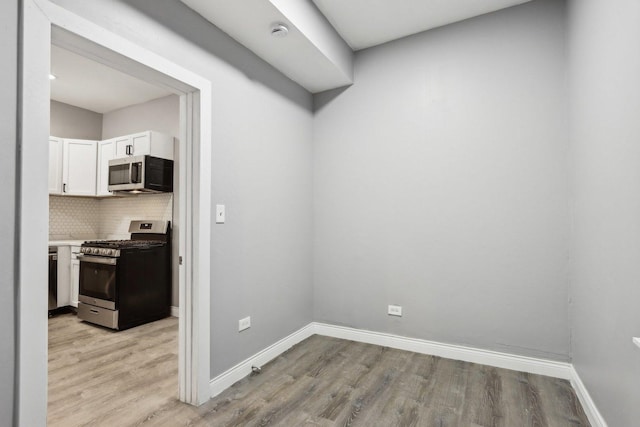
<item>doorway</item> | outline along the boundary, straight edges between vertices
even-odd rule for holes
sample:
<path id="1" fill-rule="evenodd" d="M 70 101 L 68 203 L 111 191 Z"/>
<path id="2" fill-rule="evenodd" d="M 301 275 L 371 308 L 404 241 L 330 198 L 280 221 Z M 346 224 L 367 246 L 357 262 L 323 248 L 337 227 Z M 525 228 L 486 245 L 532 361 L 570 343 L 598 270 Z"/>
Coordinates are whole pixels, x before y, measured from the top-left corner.
<path id="1" fill-rule="evenodd" d="M 179 110 L 179 96 L 66 50 L 54 44 L 51 48 L 51 93 L 49 157 L 49 251 L 57 255 L 55 275 L 50 273 L 49 284 L 55 283 L 54 307 L 49 289 L 47 425 L 75 425 L 133 423 L 140 419 L 142 410 L 155 411 L 160 402 L 175 403 L 178 388 L 178 245 L 172 234 L 180 231 L 173 221 L 180 197 L 178 176 L 158 193 L 114 193 L 109 190 L 109 162 L 113 159 L 131 159 L 123 148 L 136 148 L 131 157 L 148 154 L 179 171 Z M 122 253 L 108 249 L 132 243 L 129 227 L 136 219 L 159 227 L 155 235 L 143 234 L 146 239 L 157 236 L 158 245 L 135 249 L 131 246 Z M 102 257 L 91 256 L 90 244 L 109 255 Z"/>
<path id="2" fill-rule="evenodd" d="M 42 289 L 48 273 L 45 266 L 33 266 L 28 253 L 37 253 L 48 244 L 47 225 L 48 197 L 47 184 L 48 156 L 41 144 L 48 138 L 49 120 L 49 106 L 48 51 L 51 43 L 167 89 L 180 97 L 180 151 L 180 184 L 176 226 L 179 230 L 179 255 L 182 259 L 179 269 L 179 397 L 181 401 L 197 405 L 209 400 L 210 339 L 209 328 L 211 192 L 211 146 L 211 85 L 209 81 L 151 52 L 76 16 L 49 1 L 25 0 L 23 14 L 23 46 L 21 96 L 21 154 L 18 160 L 20 188 L 18 199 L 20 218 L 17 231 L 19 239 L 18 356 L 18 379 L 17 414 L 20 425 L 46 425 L 47 338 L 45 310 L 47 295 Z"/>

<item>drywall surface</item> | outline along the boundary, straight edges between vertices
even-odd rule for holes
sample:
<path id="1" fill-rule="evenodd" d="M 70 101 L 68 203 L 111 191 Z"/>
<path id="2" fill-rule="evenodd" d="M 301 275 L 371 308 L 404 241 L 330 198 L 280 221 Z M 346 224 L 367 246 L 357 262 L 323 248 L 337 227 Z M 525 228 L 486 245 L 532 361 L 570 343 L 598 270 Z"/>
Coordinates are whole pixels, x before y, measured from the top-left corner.
<path id="1" fill-rule="evenodd" d="M 0 299 L 4 308 L 0 312 L 0 382 L 0 425 L 9 426 L 13 424 L 14 418 L 15 320 L 16 297 L 14 292 L 15 286 L 15 260 L 16 179 L 17 118 L 18 26 L 18 1 L 10 0 L 2 3 L 0 18 L 0 52 L 3 58 L 3 65 L 0 69 L 0 144 L 2 151 L 0 158 L 0 180 L 3 184 L 0 188 L 0 196 L 3 202 L 0 206 L 0 258 Z"/>
<path id="2" fill-rule="evenodd" d="M 632 337 L 640 337 L 640 285 L 640 161 L 640 52 L 637 41 L 640 37 L 640 2 L 628 0 L 610 3 L 594 0 L 569 1 L 568 22 L 571 94 L 571 119 L 572 197 L 574 225 L 572 238 L 571 319 L 573 364 L 609 426 L 636 426 L 640 417 L 640 349 L 632 343 Z"/>
<path id="3" fill-rule="evenodd" d="M 175 137 L 179 137 L 179 120 L 180 116 L 179 106 L 180 100 L 178 96 L 174 95 L 164 97 L 109 112 L 103 115 L 102 130 L 102 136 L 104 140 L 116 137 L 131 134 L 148 130 L 154 130 Z"/>
<path id="4" fill-rule="evenodd" d="M 314 150 L 314 316 L 317 321 L 432 340 L 560 360 L 569 359 L 567 284 L 568 264 L 567 151 L 567 109 L 564 50 L 564 3 L 555 1 L 537 1 L 358 52 L 355 58 L 355 84 L 349 88 L 315 95 Z M 388 317 L 387 304 L 403 306 L 403 317 Z"/>
<path id="5" fill-rule="evenodd" d="M 67 104 L 52 100 L 50 104 L 50 135 L 62 138 L 96 140 L 102 140 L 102 135 L 103 115 L 95 112 Z"/>
<path id="6" fill-rule="evenodd" d="M 311 150 L 312 130 L 311 95 L 180 2 L 169 0 L 96 1 L 56 0 L 58 4 L 209 79 L 212 83 L 212 204 L 226 204 L 228 218 L 225 224 L 212 224 L 211 353 L 211 375 L 216 375 L 312 321 L 311 254 Z M 238 319 L 251 315 L 253 326 L 248 330 L 238 334 Z"/>

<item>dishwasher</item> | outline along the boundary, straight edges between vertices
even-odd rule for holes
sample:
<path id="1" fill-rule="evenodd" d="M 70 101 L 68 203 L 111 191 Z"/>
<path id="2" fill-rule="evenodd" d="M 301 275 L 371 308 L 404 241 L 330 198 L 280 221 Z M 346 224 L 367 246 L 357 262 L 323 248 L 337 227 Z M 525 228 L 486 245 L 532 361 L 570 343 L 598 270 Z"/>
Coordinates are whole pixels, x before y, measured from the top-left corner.
<path id="1" fill-rule="evenodd" d="M 57 256 L 57 247 L 49 247 L 48 256 L 49 254 L 49 265 L 48 288 L 48 304 L 49 316 L 57 307 Z"/>

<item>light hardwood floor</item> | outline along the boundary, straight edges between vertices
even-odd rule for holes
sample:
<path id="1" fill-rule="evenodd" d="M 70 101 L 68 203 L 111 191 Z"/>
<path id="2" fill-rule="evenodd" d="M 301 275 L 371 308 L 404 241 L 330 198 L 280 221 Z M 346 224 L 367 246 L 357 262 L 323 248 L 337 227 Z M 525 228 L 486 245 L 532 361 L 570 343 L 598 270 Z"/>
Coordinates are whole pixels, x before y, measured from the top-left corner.
<path id="1" fill-rule="evenodd" d="M 506 427 L 537 426 L 589 426 L 588 421 L 569 383 L 563 380 L 314 335 L 263 367 L 261 374 L 249 376 L 198 409 L 177 401 L 177 318 L 166 319 L 126 331 L 116 333 L 79 322 L 72 314 L 50 318 L 49 373 L 49 426 L 386 426 L 502 426 Z"/>

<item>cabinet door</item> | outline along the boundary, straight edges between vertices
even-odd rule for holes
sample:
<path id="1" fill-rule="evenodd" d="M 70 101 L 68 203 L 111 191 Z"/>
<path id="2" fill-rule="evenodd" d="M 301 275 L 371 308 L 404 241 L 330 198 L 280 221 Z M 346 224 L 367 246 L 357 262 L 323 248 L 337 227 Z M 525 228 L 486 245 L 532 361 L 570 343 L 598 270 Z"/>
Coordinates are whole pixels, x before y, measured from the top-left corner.
<path id="1" fill-rule="evenodd" d="M 150 154 L 151 150 L 151 140 L 149 131 L 144 133 L 132 135 L 131 138 L 131 143 L 133 147 L 133 155 L 146 155 Z"/>
<path id="2" fill-rule="evenodd" d="M 98 149 L 97 157 L 97 190 L 96 192 L 97 196 L 110 196 L 114 194 L 108 191 L 108 168 L 109 160 L 116 158 L 115 156 L 116 148 L 116 142 L 115 138 L 110 140 L 102 141 L 98 141 L 97 151 Z"/>
<path id="3" fill-rule="evenodd" d="M 78 307 L 79 293 L 80 261 L 76 258 L 77 259 L 72 259 L 71 264 L 71 280 L 70 301 L 70 305 L 77 308 Z"/>
<path id="4" fill-rule="evenodd" d="M 96 141 L 75 140 L 65 139 L 63 145 L 63 193 L 68 195 L 89 196 L 96 196 L 97 147 Z"/>
<path id="5" fill-rule="evenodd" d="M 49 139 L 49 168 L 48 172 L 49 176 L 49 194 L 62 194 L 62 179 L 63 173 L 62 169 L 63 159 L 63 140 L 59 138 L 51 137 Z"/>
<path id="6" fill-rule="evenodd" d="M 71 251 L 70 246 L 63 245 L 65 246 L 58 246 L 57 284 L 58 288 L 58 307 L 70 305 L 71 279 Z"/>
<path id="7" fill-rule="evenodd" d="M 115 158 L 122 158 L 132 154 L 132 149 L 128 148 L 128 147 L 132 146 L 131 136 L 123 136 L 121 137 L 114 138 L 115 142 Z"/>

